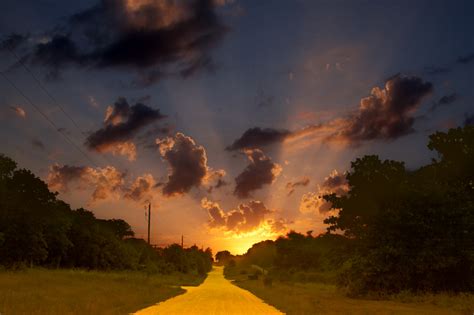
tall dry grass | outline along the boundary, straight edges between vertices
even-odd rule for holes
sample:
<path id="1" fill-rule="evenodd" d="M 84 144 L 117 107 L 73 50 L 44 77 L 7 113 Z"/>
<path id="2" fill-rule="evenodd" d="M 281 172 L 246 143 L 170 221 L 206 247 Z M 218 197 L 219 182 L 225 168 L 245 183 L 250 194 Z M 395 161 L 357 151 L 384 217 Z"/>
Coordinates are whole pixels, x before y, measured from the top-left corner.
<path id="1" fill-rule="evenodd" d="M 40 315 L 45 314 L 52 315 L 81 314 L 127 314 L 184 292 L 180 285 L 198 285 L 203 279 L 196 276 L 179 274 L 167 275 L 148 275 L 138 272 L 105 272 L 74 270 L 27 269 L 17 272 L 0 271 L 0 313 L 5 315 L 16 314 Z"/>

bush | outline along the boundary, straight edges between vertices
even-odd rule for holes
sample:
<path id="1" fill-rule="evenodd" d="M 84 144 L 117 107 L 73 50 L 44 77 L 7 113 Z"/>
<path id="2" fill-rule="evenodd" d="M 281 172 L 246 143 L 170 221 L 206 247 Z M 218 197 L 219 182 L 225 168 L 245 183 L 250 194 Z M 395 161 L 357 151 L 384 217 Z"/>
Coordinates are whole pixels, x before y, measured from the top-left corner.
<path id="1" fill-rule="evenodd" d="M 264 286 L 267 287 L 271 287 L 273 283 L 273 278 L 269 277 L 270 276 L 265 276 L 263 279 Z"/>
<path id="2" fill-rule="evenodd" d="M 248 275 L 248 279 L 251 280 L 258 280 L 259 276 L 258 274 L 251 274 L 253 275 Z"/>

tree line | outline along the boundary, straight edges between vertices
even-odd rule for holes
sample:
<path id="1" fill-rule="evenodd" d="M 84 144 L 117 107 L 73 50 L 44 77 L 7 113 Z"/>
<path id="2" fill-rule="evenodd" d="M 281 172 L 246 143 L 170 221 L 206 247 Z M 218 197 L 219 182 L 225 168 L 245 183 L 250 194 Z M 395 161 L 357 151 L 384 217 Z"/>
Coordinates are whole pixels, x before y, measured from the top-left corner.
<path id="1" fill-rule="evenodd" d="M 212 253 L 210 249 L 202 250 L 195 246 L 184 248 L 176 244 L 163 248 L 154 249 L 142 239 L 134 238 L 134 232 L 126 221 L 119 219 L 97 219 L 92 212 L 82 208 L 74 210 L 66 203 L 58 198 L 56 193 L 49 190 L 47 184 L 28 170 L 18 168 L 17 162 L 0 153 L 0 265 L 9 268 L 17 268 L 34 266 L 95 269 L 107 270 L 114 269 L 144 270 L 155 273 L 167 273 L 176 272 L 204 274 L 212 268 Z"/>
<path id="2" fill-rule="evenodd" d="M 437 153 L 437 158 L 432 160 L 429 164 L 413 170 L 407 169 L 403 162 L 381 159 L 373 154 L 354 160 L 346 177 L 349 187 L 348 193 L 344 195 L 329 194 L 322 197 L 332 204 L 332 209 L 339 209 L 336 214 L 326 219 L 327 233 L 313 238 L 310 232 L 306 235 L 293 232 L 274 241 L 267 241 L 256 244 L 242 257 L 235 257 L 220 252 L 215 256 L 224 261 L 236 260 L 241 264 L 256 264 L 269 269 L 275 277 L 287 273 L 309 272 L 334 273 L 338 284 L 354 295 L 363 295 L 373 293 L 396 293 L 402 291 L 427 292 L 445 291 L 458 292 L 474 292 L 474 126 L 467 126 L 434 133 L 429 138 L 428 148 Z"/>

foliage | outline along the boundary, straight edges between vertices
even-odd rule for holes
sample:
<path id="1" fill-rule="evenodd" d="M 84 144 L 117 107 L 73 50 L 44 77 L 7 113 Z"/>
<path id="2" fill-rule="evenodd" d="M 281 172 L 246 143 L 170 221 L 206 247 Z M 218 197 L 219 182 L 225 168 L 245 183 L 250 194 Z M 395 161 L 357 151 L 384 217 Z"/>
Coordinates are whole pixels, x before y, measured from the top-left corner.
<path id="1" fill-rule="evenodd" d="M 84 209 L 71 210 L 70 206 L 57 198 L 57 194 L 50 191 L 45 183 L 28 170 L 17 168 L 17 163 L 4 155 L 0 155 L 0 264 L 10 268 L 27 266 L 67 267 L 93 269 L 122 269 L 145 270 L 150 273 L 169 273 L 176 271 L 203 275 L 211 269 L 212 255 L 210 248 L 204 251 L 194 246 L 185 250 L 175 243 L 163 249 L 155 250 L 143 240 L 133 238 L 134 234 L 129 224 L 123 220 L 117 219 L 105 220 L 95 218 L 93 213 Z"/>
<path id="2" fill-rule="evenodd" d="M 265 241 L 253 245 L 244 256 L 235 256 L 237 267 L 227 268 L 226 275 L 251 273 L 251 265 L 257 265 L 267 270 L 272 278 L 284 282 L 315 282 L 330 283 L 335 280 L 351 295 L 363 295 L 368 296 L 394 294 L 401 292 L 474 292 L 474 125 L 431 134 L 428 148 L 439 155 L 429 164 L 414 170 L 407 170 L 403 162 L 388 160 L 381 160 L 378 156 L 370 155 L 359 158 L 351 163 L 351 169 L 346 176 L 350 188 L 346 195 L 331 194 L 323 196 L 338 211 L 324 221 L 328 226 L 326 234 L 313 237 L 310 230 L 307 235 L 291 232 L 275 241 Z"/>
<path id="3" fill-rule="evenodd" d="M 215 257 L 217 262 L 220 264 L 225 264 L 234 256 L 227 250 L 223 250 L 225 251 L 221 251 L 217 252 Z"/>
<path id="4" fill-rule="evenodd" d="M 423 291 L 474 291 L 474 126 L 467 126 L 463 128 L 451 129 L 446 133 L 438 132 L 430 137 L 429 148 L 438 152 L 439 158 L 430 164 L 413 171 L 406 170 L 403 163 L 394 161 L 382 161 L 376 156 L 366 156 L 352 163 L 352 168 L 347 177 L 350 189 L 346 196 L 326 195 L 325 199 L 331 202 L 333 207 L 340 210 L 337 215 L 329 218 L 325 221 L 329 226 L 328 231 L 342 231 L 346 237 L 352 239 L 355 247 L 355 253 L 345 264 L 341 274 L 340 283 L 348 288 L 352 294 L 366 294 L 370 292 L 399 292 L 404 290 Z"/>

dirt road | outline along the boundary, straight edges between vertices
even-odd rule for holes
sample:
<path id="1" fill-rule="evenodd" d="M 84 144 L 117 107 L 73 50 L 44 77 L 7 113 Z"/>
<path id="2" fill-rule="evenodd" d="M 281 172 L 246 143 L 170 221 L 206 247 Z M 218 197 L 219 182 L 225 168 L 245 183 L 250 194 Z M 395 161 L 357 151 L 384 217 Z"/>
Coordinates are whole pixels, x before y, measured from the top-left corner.
<path id="1" fill-rule="evenodd" d="M 186 293 L 175 297 L 150 307 L 141 310 L 135 313 L 136 315 L 177 314 L 199 315 L 240 314 L 250 315 L 255 314 L 265 315 L 270 314 L 283 314 L 272 306 L 268 305 L 251 293 L 234 285 L 228 280 L 223 277 L 223 267 L 214 267 L 204 282 L 199 287 L 184 287 L 187 291 Z"/>

